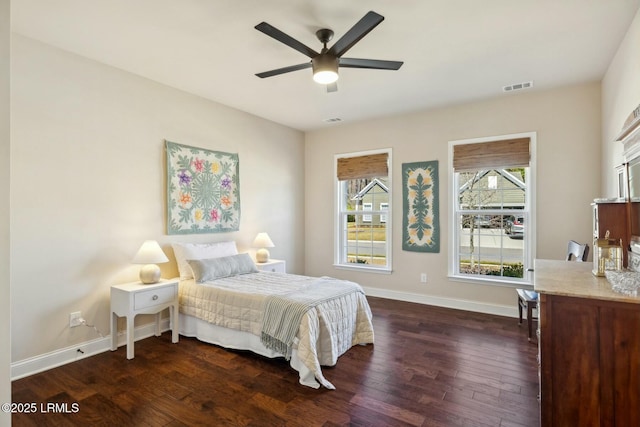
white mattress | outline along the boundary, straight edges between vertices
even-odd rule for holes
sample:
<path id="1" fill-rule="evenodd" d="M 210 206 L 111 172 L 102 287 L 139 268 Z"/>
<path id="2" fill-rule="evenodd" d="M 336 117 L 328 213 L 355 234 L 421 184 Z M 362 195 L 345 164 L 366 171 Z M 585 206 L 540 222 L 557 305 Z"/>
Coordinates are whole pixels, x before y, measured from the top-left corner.
<path id="1" fill-rule="evenodd" d="M 354 283 L 325 277 L 321 278 L 270 272 L 261 272 L 231 277 L 197 285 L 193 279 L 182 281 L 180 285 L 180 334 L 196 337 L 204 341 L 231 348 L 249 350 L 267 357 L 281 356 L 262 345 L 260 338 L 264 303 L 267 295 L 284 295 L 290 292 L 297 291 L 320 281 L 335 281 L 354 288 L 353 293 L 324 302 L 309 310 L 303 317 L 296 338 L 290 365 L 299 372 L 301 384 L 317 388 L 322 385 L 328 388 L 336 388 L 322 375 L 321 366 L 334 366 L 339 356 L 356 344 L 368 344 L 374 342 L 371 311 L 360 286 Z"/>

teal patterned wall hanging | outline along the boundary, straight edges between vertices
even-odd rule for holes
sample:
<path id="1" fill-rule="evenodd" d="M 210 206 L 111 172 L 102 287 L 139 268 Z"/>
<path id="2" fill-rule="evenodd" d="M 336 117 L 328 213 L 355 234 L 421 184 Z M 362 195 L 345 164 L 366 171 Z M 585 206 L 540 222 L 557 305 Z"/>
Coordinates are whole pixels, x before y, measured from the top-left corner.
<path id="1" fill-rule="evenodd" d="M 440 247 L 438 173 L 438 161 L 402 163 L 403 205 L 403 250 L 410 251 L 439 253 Z"/>
<path id="2" fill-rule="evenodd" d="M 167 234 L 189 234 L 229 232 L 238 230 L 240 221 L 239 165 L 238 154 L 213 151 L 165 141 L 167 176 Z"/>

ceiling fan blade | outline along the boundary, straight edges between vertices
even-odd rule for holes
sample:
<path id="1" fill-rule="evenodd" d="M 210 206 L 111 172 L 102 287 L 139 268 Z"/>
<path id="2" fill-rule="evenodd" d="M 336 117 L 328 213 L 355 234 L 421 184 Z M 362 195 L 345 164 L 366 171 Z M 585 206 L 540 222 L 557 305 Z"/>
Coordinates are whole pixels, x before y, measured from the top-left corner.
<path id="1" fill-rule="evenodd" d="M 369 59 L 346 58 L 339 58 L 339 67 L 350 68 L 382 69 L 383 70 L 398 70 L 404 63 L 400 61 L 377 60 Z"/>
<path id="2" fill-rule="evenodd" d="M 312 66 L 311 62 L 307 62 L 307 63 L 290 66 L 272 70 L 264 72 L 258 73 L 255 75 L 261 78 L 271 77 L 274 76 L 303 69 L 310 68 Z"/>
<path id="3" fill-rule="evenodd" d="M 312 49 L 295 39 L 274 27 L 269 24 L 265 22 L 262 22 L 254 27 L 256 29 L 290 47 L 294 49 L 311 58 L 312 58 L 318 55 L 318 52 Z"/>
<path id="4" fill-rule="evenodd" d="M 338 88 L 337 87 L 337 83 L 335 82 L 326 85 L 327 93 L 337 92 Z"/>
<path id="5" fill-rule="evenodd" d="M 338 57 L 342 56 L 346 52 L 361 39 L 383 21 L 384 17 L 372 11 L 370 11 L 345 34 L 329 49 L 329 53 Z"/>

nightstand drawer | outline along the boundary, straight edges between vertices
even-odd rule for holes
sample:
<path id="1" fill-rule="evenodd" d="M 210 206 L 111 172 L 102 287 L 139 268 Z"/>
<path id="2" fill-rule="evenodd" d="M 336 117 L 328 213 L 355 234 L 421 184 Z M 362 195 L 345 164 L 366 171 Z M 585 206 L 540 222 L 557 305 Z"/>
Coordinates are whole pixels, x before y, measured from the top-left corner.
<path id="1" fill-rule="evenodd" d="M 134 310 L 138 310 L 158 305 L 172 302 L 175 297 L 175 285 L 162 288 L 139 292 L 135 293 L 134 298 Z"/>
<path id="2" fill-rule="evenodd" d="M 284 260 L 278 260 L 272 259 L 264 263 L 256 263 L 256 267 L 257 267 L 259 271 L 270 272 L 286 273 L 286 265 Z"/>

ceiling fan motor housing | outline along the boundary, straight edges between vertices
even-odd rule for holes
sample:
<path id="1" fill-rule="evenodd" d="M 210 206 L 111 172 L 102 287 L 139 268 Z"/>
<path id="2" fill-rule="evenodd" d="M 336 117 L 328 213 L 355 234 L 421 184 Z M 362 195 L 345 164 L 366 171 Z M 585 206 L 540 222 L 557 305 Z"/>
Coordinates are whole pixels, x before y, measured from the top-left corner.
<path id="1" fill-rule="evenodd" d="M 324 53 L 312 58 L 312 68 L 315 82 L 326 84 L 335 82 L 338 77 L 339 58 L 333 55 Z"/>

